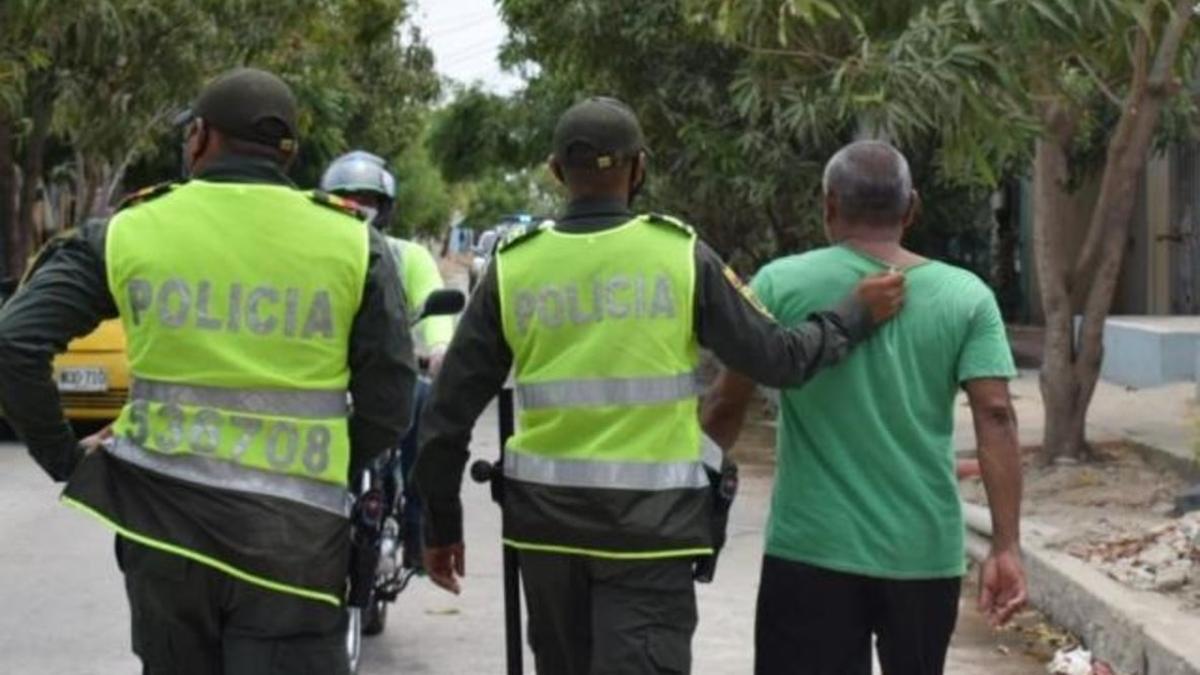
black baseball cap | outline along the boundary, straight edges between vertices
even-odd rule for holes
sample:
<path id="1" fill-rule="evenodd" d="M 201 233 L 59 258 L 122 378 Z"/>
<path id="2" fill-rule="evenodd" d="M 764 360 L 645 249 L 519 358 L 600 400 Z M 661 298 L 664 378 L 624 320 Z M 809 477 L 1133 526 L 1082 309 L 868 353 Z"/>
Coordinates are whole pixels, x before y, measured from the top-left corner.
<path id="1" fill-rule="evenodd" d="M 179 124 L 185 124 L 198 117 L 204 119 L 206 123 L 232 137 L 288 151 L 296 149 L 297 103 L 294 95 L 286 83 L 274 74 L 256 68 L 237 68 L 219 76 L 206 85 L 190 109 L 184 111 L 175 121 Z"/>
<path id="2" fill-rule="evenodd" d="M 558 120 L 553 136 L 554 156 L 562 165 L 570 167 L 604 169 L 618 164 L 621 160 L 629 158 L 646 149 L 641 126 L 634 112 L 624 103 L 614 98 L 597 96 L 589 98 L 569 108 Z"/>

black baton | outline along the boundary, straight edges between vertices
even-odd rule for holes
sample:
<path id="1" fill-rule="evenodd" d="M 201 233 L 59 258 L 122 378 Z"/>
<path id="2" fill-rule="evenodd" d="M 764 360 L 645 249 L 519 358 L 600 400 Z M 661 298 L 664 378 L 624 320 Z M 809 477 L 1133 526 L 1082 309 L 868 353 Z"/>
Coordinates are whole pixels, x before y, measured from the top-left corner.
<path id="1" fill-rule="evenodd" d="M 504 543 L 503 548 L 503 563 L 507 675 L 523 675 L 523 654 L 518 551 Z M 504 510 L 504 481 L 503 476 L 504 448 L 514 429 L 514 411 L 513 390 L 505 386 L 498 396 L 498 405 L 500 456 L 497 461 L 478 460 L 471 465 L 471 477 L 477 483 L 490 483 L 492 499 Z"/>

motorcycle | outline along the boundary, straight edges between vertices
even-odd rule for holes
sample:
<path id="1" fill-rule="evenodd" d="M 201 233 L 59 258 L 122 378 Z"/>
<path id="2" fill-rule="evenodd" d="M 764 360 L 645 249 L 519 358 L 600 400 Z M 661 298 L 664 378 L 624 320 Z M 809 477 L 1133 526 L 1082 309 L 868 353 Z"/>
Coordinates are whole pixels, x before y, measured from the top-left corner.
<path id="1" fill-rule="evenodd" d="M 347 602 L 348 614 L 346 641 L 346 650 L 350 673 L 357 673 L 362 651 L 362 637 L 379 635 L 385 630 L 388 607 L 405 589 L 418 571 L 416 567 L 402 564 L 405 503 L 403 485 L 396 475 L 400 451 L 399 447 L 388 450 L 377 457 L 352 481 L 351 488 L 355 500 L 351 515 L 351 564 Z M 432 293 L 410 323 L 410 327 L 430 316 L 458 314 L 466 303 L 462 291 L 443 289 Z M 421 358 L 419 364 L 423 374 L 429 364 Z"/>

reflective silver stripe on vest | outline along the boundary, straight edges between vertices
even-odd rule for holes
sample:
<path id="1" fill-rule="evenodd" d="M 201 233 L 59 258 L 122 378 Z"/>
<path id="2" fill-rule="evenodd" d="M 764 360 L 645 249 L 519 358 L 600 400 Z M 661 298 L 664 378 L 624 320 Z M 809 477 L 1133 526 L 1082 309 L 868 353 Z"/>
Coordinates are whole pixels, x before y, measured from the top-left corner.
<path id="1" fill-rule="evenodd" d="M 696 397 L 701 392 L 694 373 L 690 372 L 678 375 L 661 377 L 584 379 L 559 380 L 550 382 L 517 384 L 516 390 L 521 407 L 528 410 L 542 408 L 663 403 Z"/>
<path id="2" fill-rule="evenodd" d="M 700 461 L 660 462 L 603 461 L 570 459 L 553 459 L 520 451 L 509 446 L 504 454 L 505 477 L 526 482 L 563 487 L 621 489 L 651 491 L 707 488 L 711 483 Z"/>
<path id="3" fill-rule="evenodd" d="M 295 476 L 273 473 L 236 465 L 229 462 L 192 454 L 165 454 L 145 449 L 124 438 L 118 438 L 103 446 L 111 455 L 136 466 L 170 477 L 211 488 L 224 489 L 286 499 L 343 517 L 350 517 L 352 499 L 347 490 L 340 486 Z"/>
<path id="4" fill-rule="evenodd" d="M 263 415 L 274 415 L 283 417 L 324 419 L 348 416 L 348 399 L 346 390 L 317 390 L 249 389 L 177 384 L 134 377 L 131 387 L 131 399 L 173 404 L 198 406 Z"/>

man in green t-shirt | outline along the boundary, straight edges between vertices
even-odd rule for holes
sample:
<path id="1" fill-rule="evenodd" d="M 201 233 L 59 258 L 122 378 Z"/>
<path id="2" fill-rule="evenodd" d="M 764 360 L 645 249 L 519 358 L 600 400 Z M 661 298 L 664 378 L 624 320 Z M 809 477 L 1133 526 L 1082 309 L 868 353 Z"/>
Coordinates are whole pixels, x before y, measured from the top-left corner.
<path id="1" fill-rule="evenodd" d="M 775 261 L 758 272 L 751 287 L 780 322 L 790 326 L 836 301 L 864 277 L 893 268 L 904 271 L 908 291 L 905 309 L 840 364 L 819 373 L 806 386 L 781 392 L 777 476 L 769 519 L 756 626 L 756 674 L 833 675 L 869 672 L 872 634 L 886 675 L 940 675 L 956 619 L 961 578 L 965 571 L 964 534 L 952 443 L 954 404 L 959 387 L 965 388 L 974 418 L 980 461 L 994 524 L 993 550 L 982 568 L 980 606 L 993 623 L 1003 623 L 1022 603 L 1026 594 L 1018 537 L 1021 479 L 1015 418 L 1007 388 L 1015 369 L 996 301 L 990 289 L 972 273 L 910 253 L 900 243 L 919 205 L 905 158 L 889 144 L 870 141 L 851 144 L 832 157 L 825 172 L 825 222 L 831 246 Z M 738 373 L 723 372 L 704 408 L 705 431 L 727 449 L 735 441 L 754 385 Z"/>

